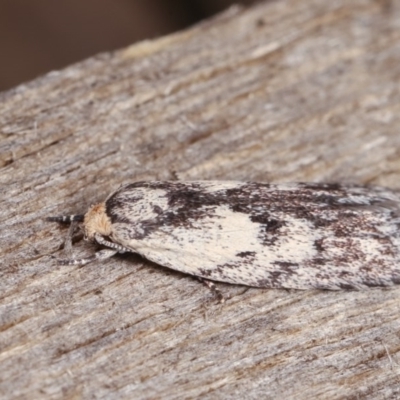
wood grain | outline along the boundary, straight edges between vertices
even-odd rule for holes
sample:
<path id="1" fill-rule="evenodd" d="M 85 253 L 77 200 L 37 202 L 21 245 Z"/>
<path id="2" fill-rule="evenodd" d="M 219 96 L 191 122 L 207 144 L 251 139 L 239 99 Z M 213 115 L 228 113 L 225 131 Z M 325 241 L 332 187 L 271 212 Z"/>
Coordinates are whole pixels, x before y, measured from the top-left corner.
<path id="1" fill-rule="evenodd" d="M 0 257 L 0 396 L 7 399 L 108 398 L 162 399 L 216 398 L 267 399 L 394 399 L 400 397 L 400 348 L 399 289 L 337 292 L 266 290 L 219 284 L 228 302 L 218 305 L 211 293 L 194 279 L 130 255 L 79 268 L 56 266 L 52 257 L 64 257 L 63 242 L 69 229 L 44 221 L 45 216 L 84 212 L 89 205 L 102 199 L 122 183 L 146 179 L 228 179 L 274 181 L 329 181 L 371 183 L 400 189 L 400 6 L 399 2 L 364 0 L 328 2 L 324 0 L 286 0 L 263 3 L 248 9 L 233 8 L 218 17 L 177 34 L 137 44 L 111 54 L 103 54 L 0 94 Z M 74 256 L 92 253 L 94 247 L 75 236 Z"/>

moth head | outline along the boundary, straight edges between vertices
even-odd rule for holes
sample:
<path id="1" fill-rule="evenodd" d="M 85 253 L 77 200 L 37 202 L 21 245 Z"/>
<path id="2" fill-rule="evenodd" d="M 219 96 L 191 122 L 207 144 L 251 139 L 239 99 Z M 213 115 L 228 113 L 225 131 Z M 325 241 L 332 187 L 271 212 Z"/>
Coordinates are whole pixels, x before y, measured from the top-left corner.
<path id="1" fill-rule="evenodd" d="M 109 236 L 111 233 L 111 221 L 106 212 L 105 203 L 99 203 L 91 206 L 87 212 L 84 217 L 84 232 L 86 240 L 94 240 L 94 235 L 99 234 L 103 236 Z"/>

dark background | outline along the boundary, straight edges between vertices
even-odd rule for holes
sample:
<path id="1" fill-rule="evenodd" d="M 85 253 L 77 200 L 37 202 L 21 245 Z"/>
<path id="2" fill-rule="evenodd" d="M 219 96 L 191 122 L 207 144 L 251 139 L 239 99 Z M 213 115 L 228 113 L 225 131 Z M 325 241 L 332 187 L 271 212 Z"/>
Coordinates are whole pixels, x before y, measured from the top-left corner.
<path id="1" fill-rule="evenodd" d="M 60 69 L 70 64 L 84 59 L 101 52 L 115 50 L 147 38 L 155 38 L 184 28 L 224 10 L 234 3 L 248 5 L 255 2 L 255 0 L 126 0 L 13 0 L 0 3 L 0 48 L 1 52 L 0 73 L 0 91 L 10 88 L 18 84 L 32 79 L 51 70 Z"/>

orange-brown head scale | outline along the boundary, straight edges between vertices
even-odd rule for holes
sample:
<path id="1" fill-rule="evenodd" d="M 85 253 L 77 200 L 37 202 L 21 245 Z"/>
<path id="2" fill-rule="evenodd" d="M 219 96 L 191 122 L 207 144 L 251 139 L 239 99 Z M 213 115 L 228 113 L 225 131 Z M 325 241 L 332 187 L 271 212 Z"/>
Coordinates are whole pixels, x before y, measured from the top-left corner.
<path id="1" fill-rule="evenodd" d="M 100 203 L 90 207 L 84 217 L 84 223 L 85 237 L 91 241 L 96 233 L 105 236 L 109 236 L 111 233 L 111 221 L 106 212 L 105 203 Z"/>

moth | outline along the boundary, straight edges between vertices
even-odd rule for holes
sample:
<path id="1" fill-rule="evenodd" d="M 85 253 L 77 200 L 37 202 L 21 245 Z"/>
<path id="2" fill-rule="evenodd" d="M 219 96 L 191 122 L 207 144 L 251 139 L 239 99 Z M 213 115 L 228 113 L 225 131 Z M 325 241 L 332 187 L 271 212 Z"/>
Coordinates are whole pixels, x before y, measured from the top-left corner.
<path id="1" fill-rule="evenodd" d="M 307 289 L 314 288 L 335 290 L 344 289 L 359 289 L 374 286 L 390 286 L 400 283 L 400 194 L 385 188 L 351 185 L 308 183 L 290 183 L 276 184 L 253 182 L 221 181 L 145 181 L 124 185 L 108 196 L 104 202 L 91 206 L 85 215 L 49 218 L 53 221 L 64 222 L 82 221 L 86 239 L 96 242 L 104 248 L 88 258 L 59 261 L 64 265 L 81 265 L 110 258 L 117 253 L 133 252 L 163 266 L 204 279 L 256 287 Z"/>

